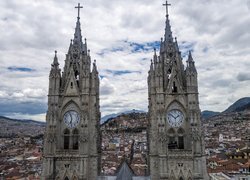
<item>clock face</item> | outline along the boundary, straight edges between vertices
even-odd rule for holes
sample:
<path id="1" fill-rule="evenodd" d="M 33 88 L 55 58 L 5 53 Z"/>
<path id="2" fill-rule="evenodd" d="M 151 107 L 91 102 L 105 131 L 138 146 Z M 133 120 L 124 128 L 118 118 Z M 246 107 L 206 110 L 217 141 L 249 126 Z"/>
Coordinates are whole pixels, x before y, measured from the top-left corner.
<path id="1" fill-rule="evenodd" d="M 78 124 L 80 120 L 79 114 L 75 111 L 74 111 L 70 110 L 72 111 L 67 111 L 64 115 L 63 119 L 65 124 L 67 125 L 67 127 L 71 128 L 75 128 Z"/>
<path id="2" fill-rule="evenodd" d="M 183 113 L 181 111 L 177 110 L 172 110 L 168 112 L 167 116 L 167 120 L 170 126 L 173 127 L 180 127 L 182 125 L 184 118 Z"/>

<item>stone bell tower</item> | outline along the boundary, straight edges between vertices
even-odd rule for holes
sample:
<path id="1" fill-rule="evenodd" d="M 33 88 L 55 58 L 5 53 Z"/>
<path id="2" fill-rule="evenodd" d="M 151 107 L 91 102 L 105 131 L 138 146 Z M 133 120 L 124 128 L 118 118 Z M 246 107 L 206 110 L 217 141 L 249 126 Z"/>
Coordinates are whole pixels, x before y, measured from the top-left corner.
<path id="1" fill-rule="evenodd" d="M 169 20 L 168 9 L 169 4 L 166 2 L 165 6 L 167 11 L 166 16 L 166 22 L 164 39 L 161 38 L 160 51 L 158 56 L 155 50 L 148 77 L 149 109 L 149 117 L 150 121 L 149 132 L 149 165 L 151 180 L 172 180 L 176 179 L 179 180 L 208 179 L 206 168 L 206 164 L 204 144 L 201 128 L 201 115 L 199 105 L 198 92 L 197 73 L 194 61 L 190 51 L 188 56 L 186 68 L 184 66 L 182 57 L 178 47 L 177 38 L 173 39 Z"/>
<path id="2" fill-rule="evenodd" d="M 49 78 L 48 109 L 46 117 L 46 129 L 44 141 L 43 162 L 43 166 L 42 179 L 58 179 L 67 180 L 71 179 L 84 180 L 92 180 L 96 179 L 100 169 L 100 141 L 99 122 L 100 118 L 99 95 L 99 78 L 95 61 L 92 65 L 92 71 L 91 68 L 91 61 L 90 52 L 87 48 L 87 41 L 82 42 L 82 38 L 80 24 L 80 4 L 78 4 L 78 14 L 74 36 L 74 38 L 69 45 L 69 49 L 66 55 L 64 69 L 62 73 L 59 67 L 58 59 L 56 52 L 51 68 Z"/>

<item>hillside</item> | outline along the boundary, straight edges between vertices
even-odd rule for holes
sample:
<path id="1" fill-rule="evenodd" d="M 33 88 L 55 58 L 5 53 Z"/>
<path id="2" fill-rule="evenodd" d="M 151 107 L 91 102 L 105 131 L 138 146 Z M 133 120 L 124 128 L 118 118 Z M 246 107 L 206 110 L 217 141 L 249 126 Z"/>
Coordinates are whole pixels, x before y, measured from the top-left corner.
<path id="1" fill-rule="evenodd" d="M 101 124 L 105 123 L 107 120 L 115 118 L 119 116 L 120 115 L 124 114 L 137 113 L 146 113 L 146 112 L 141 110 L 137 110 L 133 109 L 134 110 L 127 111 L 116 113 L 110 114 L 102 117 L 101 120 Z"/>
<path id="2" fill-rule="evenodd" d="M 0 137 L 7 137 L 26 136 L 34 136 L 45 133 L 44 132 L 45 126 L 45 122 L 41 122 L 32 120 L 21 120 L 13 119 L 1 116 L 0 117 L 0 125 L 1 123 L 0 130 Z"/>
<path id="3" fill-rule="evenodd" d="M 241 114 L 242 116 L 242 112 L 244 114 L 248 114 L 249 111 L 250 113 L 250 97 L 245 97 L 238 100 L 231 105 L 225 110 L 222 112 L 218 112 L 210 111 L 206 110 L 201 112 L 202 118 L 204 119 L 208 119 L 219 116 L 232 116 L 232 113 L 235 116 L 237 116 L 237 114 Z"/>
<path id="4" fill-rule="evenodd" d="M 217 112 L 205 110 L 206 111 L 202 111 L 201 113 L 202 119 L 207 119 L 220 114 L 220 112 Z"/>
<path id="5" fill-rule="evenodd" d="M 250 110 L 250 97 L 246 97 L 242 98 L 238 100 L 226 109 L 223 113 L 239 112 L 242 111 L 246 110 Z"/>
<path id="6" fill-rule="evenodd" d="M 107 129 L 105 130 L 114 129 L 127 129 L 125 130 L 132 129 L 140 128 L 146 129 L 148 124 L 147 115 L 147 113 L 143 112 L 131 112 L 129 113 L 123 113 L 115 117 L 110 118 L 101 125 L 101 128 L 102 130 Z"/>

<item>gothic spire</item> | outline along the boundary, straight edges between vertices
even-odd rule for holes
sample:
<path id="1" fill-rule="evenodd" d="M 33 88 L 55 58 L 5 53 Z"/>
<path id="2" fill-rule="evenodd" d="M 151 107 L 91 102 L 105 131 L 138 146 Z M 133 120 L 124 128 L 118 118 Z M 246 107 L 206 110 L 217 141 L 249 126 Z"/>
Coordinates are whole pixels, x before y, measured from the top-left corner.
<path id="1" fill-rule="evenodd" d="M 55 51 L 55 54 L 52 66 L 55 67 L 57 67 L 59 65 L 57 55 L 57 51 Z"/>
<path id="2" fill-rule="evenodd" d="M 153 60 L 151 58 L 150 71 L 151 73 L 153 70 Z"/>
<path id="3" fill-rule="evenodd" d="M 193 60 L 192 56 L 191 51 L 189 51 L 188 62 L 193 62 Z"/>
<path id="4" fill-rule="evenodd" d="M 57 51 L 55 51 L 55 54 L 54 59 L 52 65 L 51 63 L 50 77 L 56 77 L 54 76 L 60 77 L 61 75 L 60 76 L 60 71 L 57 55 Z"/>
<path id="5" fill-rule="evenodd" d="M 163 6 L 166 6 L 166 18 L 165 29 L 165 33 L 164 38 L 165 36 L 165 42 L 173 42 L 173 39 L 171 29 L 169 18 L 168 10 L 168 6 L 172 5 L 170 4 L 168 4 L 167 0 L 165 5 L 164 3 Z"/>
<path id="6" fill-rule="evenodd" d="M 197 72 L 196 69 L 194 61 L 192 57 L 191 51 L 189 51 L 189 53 L 187 63 L 187 69 L 196 73 Z"/>
<path id="7" fill-rule="evenodd" d="M 98 75 L 98 71 L 96 65 L 96 60 L 94 60 L 92 68 L 92 71 L 93 75 Z"/>
<path id="8" fill-rule="evenodd" d="M 82 41 L 81 29 L 80 24 L 80 17 L 77 18 L 77 19 L 75 31 L 74 36 L 74 41 L 73 39 L 74 44 L 76 44 L 81 45 Z"/>
<path id="9" fill-rule="evenodd" d="M 177 37 L 175 37 L 175 47 L 177 52 L 179 52 L 179 48 L 178 44 Z"/>

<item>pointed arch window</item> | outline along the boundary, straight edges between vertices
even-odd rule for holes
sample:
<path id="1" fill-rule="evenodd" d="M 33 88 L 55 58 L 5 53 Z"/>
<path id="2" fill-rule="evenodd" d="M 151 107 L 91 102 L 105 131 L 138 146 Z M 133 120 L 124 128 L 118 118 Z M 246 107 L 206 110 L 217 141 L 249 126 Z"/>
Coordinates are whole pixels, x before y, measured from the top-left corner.
<path id="1" fill-rule="evenodd" d="M 65 129 L 64 132 L 64 149 L 69 149 L 70 137 L 70 131 L 67 129 Z"/>
<path id="2" fill-rule="evenodd" d="M 184 178 L 182 177 L 180 177 L 179 180 L 184 180 Z"/>
<path id="3" fill-rule="evenodd" d="M 73 145 L 73 149 L 76 150 L 79 148 L 79 142 L 78 144 L 79 138 L 79 133 L 77 129 L 74 129 L 73 132 L 73 137 L 72 135 L 73 140 L 72 138 Z"/>
<path id="4" fill-rule="evenodd" d="M 175 81 L 173 83 L 172 89 L 172 93 L 177 93 L 177 87 Z"/>
<path id="5" fill-rule="evenodd" d="M 177 143 L 175 137 L 175 130 L 172 128 L 168 130 L 169 139 L 168 148 L 169 149 L 176 149 L 177 147 Z"/>
<path id="6" fill-rule="evenodd" d="M 183 136 L 179 136 L 178 139 L 178 149 L 184 149 L 184 137 Z"/>
<path id="7" fill-rule="evenodd" d="M 184 135 L 183 137 L 184 133 L 184 131 L 181 127 L 179 130 L 178 128 L 178 149 L 184 149 Z"/>
<path id="8" fill-rule="evenodd" d="M 63 179 L 65 180 L 69 180 L 69 178 L 67 176 Z"/>

